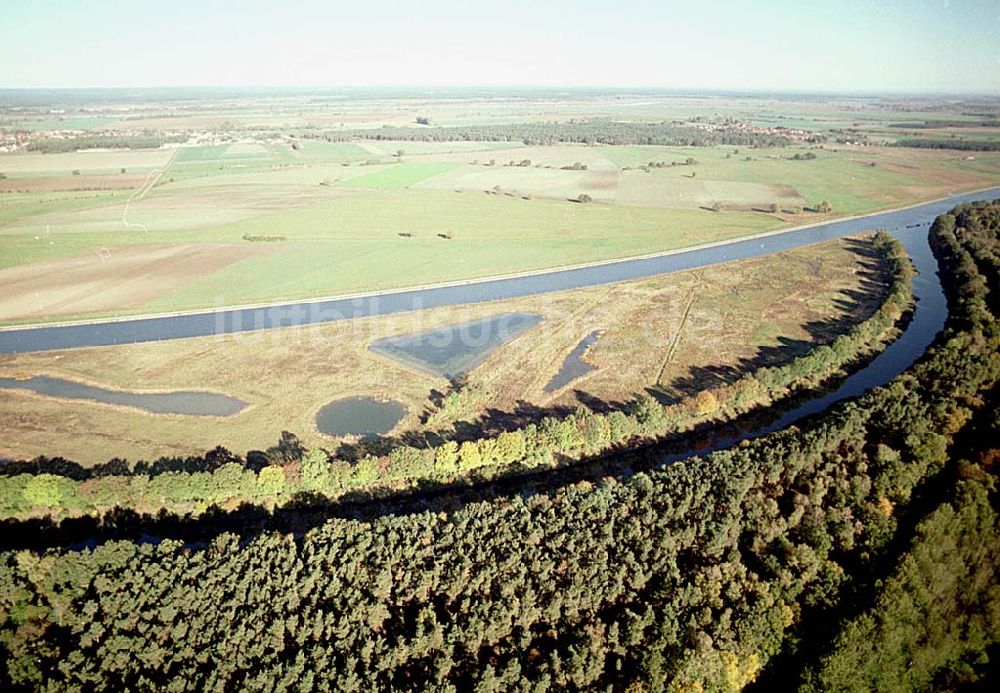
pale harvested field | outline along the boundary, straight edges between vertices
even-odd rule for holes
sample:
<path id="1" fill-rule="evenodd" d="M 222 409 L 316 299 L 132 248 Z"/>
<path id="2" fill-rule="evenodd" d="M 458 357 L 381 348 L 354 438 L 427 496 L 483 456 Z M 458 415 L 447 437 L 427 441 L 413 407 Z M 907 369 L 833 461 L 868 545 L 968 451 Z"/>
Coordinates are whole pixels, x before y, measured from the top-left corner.
<path id="1" fill-rule="evenodd" d="M 301 436 L 307 444 L 335 449 L 339 442 L 321 435 L 313 428 L 316 411 L 331 400 L 362 393 L 399 400 L 409 408 L 396 433 L 418 430 L 432 391 L 447 389 L 448 382 L 367 351 L 373 340 L 510 311 L 532 311 L 545 315 L 543 323 L 501 348 L 470 373 L 469 382 L 488 394 L 459 419 L 486 426 L 521 410 L 574 407 L 581 401 L 621 402 L 650 387 L 675 395 L 753 367 L 751 361 L 790 357 L 816 340 L 829 339 L 834 329 L 828 321 L 844 318 L 850 323 L 863 317 L 864 308 L 854 304 L 853 292 L 867 292 L 863 262 L 847 242 L 836 241 L 763 258 L 655 278 L 508 301 L 249 334 L 0 357 L 0 376 L 52 375 L 112 388 L 157 391 L 180 389 L 212 390 L 243 399 L 251 406 L 235 417 L 220 419 L 155 415 L 95 403 L 58 401 L 19 391 L 0 390 L 0 455 L 21 458 L 42 454 L 62 456 L 92 464 L 117 455 L 133 459 L 202 452 L 220 444 L 240 453 L 273 445 L 284 428 Z M 598 369 L 550 396 L 542 390 L 577 341 L 594 329 L 604 333 L 585 358 Z"/>
<path id="2" fill-rule="evenodd" d="M 68 191 L 112 190 L 133 189 L 142 186 L 148 180 L 148 174 L 83 174 L 78 175 L 40 176 L 0 179 L 0 193 L 11 192 L 45 192 Z"/>
<path id="3" fill-rule="evenodd" d="M 255 184 L 223 184 L 188 188 L 179 183 L 154 189 L 143 197 L 127 203 L 127 216 L 125 199 L 117 200 L 112 204 L 79 210 L 59 211 L 29 216 L 5 226 L 0 234 L 9 235 L 50 231 L 56 233 L 85 233 L 122 231 L 141 226 L 150 231 L 172 231 L 212 227 L 279 212 L 325 200 L 345 194 L 317 184 L 309 185 L 271 186 Z"/>
<path id="4" fill-rule="evenodd" d="M 733 209 L 766 209 L 771 202 L 786 207 L 805 207 L 810 203 L 790 184 L 717 180 L 705 177 L 705 170 L 712 172 L 711 165 L 681 166 L 643 171 L 638 169 L 622 170 L 605 155 L 608 149 L 577 146 L 561 146 L 492 152 L 478 158 L 474 166 L 472 156 L 437 154 L 418 157 L 420 161 L 464 161 L 468 165 L 413 186 L 417 188 L 482 192 L 500 186 L 503 192 L 552 199 L 574 199 L 583 193 L 590 195 L 596 202 L 628 206 L 685 209 L 706 208 L 718 203 Z M 588 166 L 586 171 L 566 170 L 562 168 L 578 161 Z M 508 166 L 510 161 L 519 162 L 525 159 L 531 160 L 531 167 Z M 670 157 L 664 150 L 645 152 L 646 156 Z M 683 159 L 687 151 L 673 157 Z M 496 165 L 485 165 L 494 158 Z"/>
<path id="5" fill-rule="evenodd" d="M 617 203 L 621 205 L 690 209 L 710 207 L 716 202 L 730 209 L 766 208 L 771 203 L 787 206 L 805 207 L 808 203 L 792 186 L 776 185 L 761 183 L 703 180 L 692 178 L 676 173 L 667 173 L 657 170 L 648 173 L 634 170 L 623 172 L 618 186 Z"/>
<path id="6" fill-rule="evenodd" d="M 485 166 L 464 166 L 459 169 L 436 176 L 412 187 L 445 190 L 452 189 L 478 193 L 492 190 L 498 185 L 501 189 L 501 194 L 528 195 L 535 197 L 564 200 L 575 199 L 582 193 L 590 195 L 594 201 L 610 204 L 616 202 L 619 172 L 607 170 L 568 171 L 533 167 Z"/>
<path id="7" fill-rule="evenodd" d="M 235 115 L 226 113 L 214 113 L 212 114 L 195 114 L 179 116 L 147 116 L 130 118 L 103 126 L 97 129 L 119 129 L 123 127 L 128 127 L 144 130 L 201 130 L 216 129 L 228 127 L 244 127 L 247 123 L 246 114 Z M 273 125 L 278 126 L 286 123 L 299 125 L 301 121 L 290 115 L 286 117 L 277 117 L 273 119 Z"/>
<path id="8" fill-rule="evenodd" d="M 119 246 L 112 248 L 98 248 L 93 253 L 0 270 L 0 320 L 42 319 L 91 313 L 103 313 L 135 308 L 171 292 L 234 262 L 270 251 L 273 245 L 245 243 L 228 245 L 214 244 Z"/>
<path id="9" fill-rule="evenodd" d="M 269 157 L 268 151 L 263 145 L 255 143 L 235 143 L 227 146 L 225 152 L 225 156 L 243 156 L 250 155 L 264 157 Z"/>
<path id="10" fill-rule="evenodd" d="M 421 161 L 440 161 L 484 164 L 494 159 L 498 167 L 511 161 L 518 162 L 527 159 L 532 162 L 532 166 L 539 164 L 557 169 L 578 162 L 588 166 L 588 170 L 601 171 L 617 171 L 620 167 L 605 155 L 606 148 L 580 145 L 555 145 L 551 146 L 540 146 L 518 147 L 510 149 L 499 149 L 492 151 L 477 151 L 423 154 L 416 157 Z M 399 148 L 406 150 L 406 143 L 401 143 Z"/>
<path id="11" fill-rule="evenodd" d="M 37 153 L 17 153 L 0 157 L 0 170 L 10 174 L 29 172 L 52 172 L 80 170 L 80 172 L 127 169 L 131 168 L 150 169 L 166 166 L 173 155 L 173 150 L 130 150 L 124 149 L 111 151 L 85 151 L 49 154 Z"/>
<path id="12" fill-rule="evenodd" d="M 877 161 L 877 165 L 888 171 L 905 175 L 923 175 L 928 178 L 926 171 L 933 171 L 933 181 L 928 180 L 921 186 L 901 186 L 900 191 L 908 195 L 926 195 L 943 196 L 981 180 L 981 174 L 988 171 L 1000 177 L 1000 154 L 993 152 L 977 152 L 961 153 L 911 149 L 907 151 L 908 156 L 904 159 L 899 158 L 887 160 L 859 156 L 854 160 L 861 165 L 871 161 Z"/>
<path id="13" fill-rule="evenodd" d="M 360 140 L 356 142 L 359 147 L 375 156 L 383 156 L 390 155 L 389 148 L 384 143 L 364 140 Z"/>

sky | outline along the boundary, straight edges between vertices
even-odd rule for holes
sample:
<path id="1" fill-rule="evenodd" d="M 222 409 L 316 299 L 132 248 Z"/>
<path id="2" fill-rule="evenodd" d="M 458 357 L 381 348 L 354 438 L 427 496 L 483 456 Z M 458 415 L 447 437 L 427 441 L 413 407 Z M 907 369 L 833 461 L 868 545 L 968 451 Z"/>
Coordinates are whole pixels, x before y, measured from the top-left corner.
<path id="1" fill-rule="evenodd" d="M 1000 93 L 1000 3 L 996 0 L 685 0 L 529 0 L 460 1 L 450 0 L 309 1 L 305 2 L 178 0 L 162 3 L 103 0 L 8 0 L 0 12 L 0 88 L 207 86 L 597 86 L 754 91 Z"/>

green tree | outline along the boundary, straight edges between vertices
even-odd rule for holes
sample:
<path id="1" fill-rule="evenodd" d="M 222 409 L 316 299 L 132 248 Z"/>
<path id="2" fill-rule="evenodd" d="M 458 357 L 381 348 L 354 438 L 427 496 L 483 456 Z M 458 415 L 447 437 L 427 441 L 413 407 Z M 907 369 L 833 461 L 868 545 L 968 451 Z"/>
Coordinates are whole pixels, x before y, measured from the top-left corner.
<path id="1" fill-rule="evenodd" d="M 696 395 L 695 402 L 696 413 L 700 416 L 704 416 L 715 413 L 719 408 L 719 404 L 715 395 L 709 390 L 702 390 Z"/>
<path id="2" fill-rule="evenodd" d="M 609 426 L 609 434 L 611 442 L 620 442 L 626 440 L 637 432 L 636 422 L 633 418 L 621 411 L 614 411 L 608 416 Z"/>
<path id="3" fill-rule="evenodd" d="M 0 476 L 0 512 L 5 516 L 13 516 L 33 505 L 24 494 L 25 489 L 33 477 L 28 474 L 20 474 L 12 476 Z"/>
<path id="4" fill-rule="evenodd" d="M 539 429 L 540 434 L 548 440 L 552 449 L 562 452 L 567 452 L 579 446 L 583 442 L 574 417 L 559 418 L 547 417 L 540 422 Z"/>
<path id="5" fill-rule="evenodd" d="M 75 495 L 76 491 L 76 482 L 66 477 L 44 473 L 32 476 L 25 485 L 22 492 L 24 500 L 32 507 L 42 507 L 51 508 L 58 507 Z"/>
<path id="6" fill-rule="evenodd" d="M 449 440 L 445 442 L 440 446 L 435 449 L 435 458 L 434 462 L 435 470 L 444 473 L 451 473 L 457 471 L 458 466 L 458 453 L 459 447 L 457 443 Z"/>
<path id="7" fill-rule="evenodd" d="M 526 444 L 523 434 L 519 431 L 501 432 L 496 438 L 495 452 L 496 456 L 496 461 L 503 464 L 507 464 L 522 460 L 526 454 Z"/>
<path id="8" fill-rule="evenodd" d="M 353 466 L 350 481 L 351 485 L 356 486 L 364 486 L 377 482 L 381 477 L 379 460 L 371 455 L 366 455 L 355 462 Z"/>
<path id="9" fill-rule="evenodd" d="M 262 495 L 277 495 L 283 492 L 285 485 L 285 473 L 283 467 L 276 465 L 270 465 L 260 470 L 257 477 L 257 485 L 258 493 Z"/>
<path id="10" fill-rule="evenodd" d="M 642 430 L 651 433 L 661 433 L 666 425 L 666 417 L 663 406 L 654 398 L 648 394 L 643 394 L 631 404 L 631 411 Z"/>
<path id="11" fill-rule="evenodd" d="M 479 447 L 475 441 L 463 441 L 459 447 L 458 452 L 458 460 L 459 468 L 463 470 L 469 470 L 481 466 L 483 462 Z"/>
<path id="12" fill-rule="evenodd" d="M 321 449 L 315 448 L 308 451 L 302 459 L 301 464 L 301 472 L 302 484 L 305 489 L 313 491 L 323 491 L 330 485 L 330 463 L 326 452 Z"/>

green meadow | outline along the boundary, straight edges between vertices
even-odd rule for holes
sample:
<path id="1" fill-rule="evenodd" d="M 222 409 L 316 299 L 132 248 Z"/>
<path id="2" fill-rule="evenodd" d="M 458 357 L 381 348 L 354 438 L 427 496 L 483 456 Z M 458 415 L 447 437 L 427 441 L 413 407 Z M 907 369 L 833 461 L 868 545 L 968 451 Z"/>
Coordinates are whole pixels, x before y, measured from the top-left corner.
<path id="1" fill-rule="evenodd" d="M 399 189 L 408 187 L 456 168 L 459 164 L 445 163 L 418 163 L 402 162 L 381 170 L 350 178 L 342 184 L 350 187 L 380 189 Z"/>

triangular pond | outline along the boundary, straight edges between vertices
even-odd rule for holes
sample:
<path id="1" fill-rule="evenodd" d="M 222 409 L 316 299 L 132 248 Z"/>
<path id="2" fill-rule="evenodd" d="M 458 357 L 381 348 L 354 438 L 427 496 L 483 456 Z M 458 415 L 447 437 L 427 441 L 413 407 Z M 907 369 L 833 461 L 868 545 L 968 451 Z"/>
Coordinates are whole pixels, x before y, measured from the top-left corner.
<path id="1" fill-rule="evenodd" d="M 436 329 L 381 339 L 372 343 L 369 349 L 397 361 L 436 375 L 453 378 L 469 372 L 484 360 L 496 349 L 532 328 L 542 321 L 543 317 L 535 313 L 511 312 L 469 321 Z"/>

